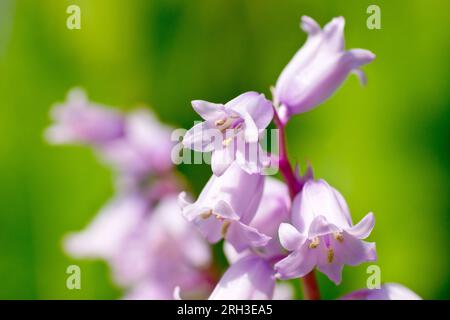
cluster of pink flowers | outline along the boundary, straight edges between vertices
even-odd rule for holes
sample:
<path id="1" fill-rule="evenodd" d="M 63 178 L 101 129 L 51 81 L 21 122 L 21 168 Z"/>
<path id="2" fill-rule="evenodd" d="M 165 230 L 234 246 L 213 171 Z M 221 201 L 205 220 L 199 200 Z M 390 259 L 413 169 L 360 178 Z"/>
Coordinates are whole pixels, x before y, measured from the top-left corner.
<path id="1" fill-rule="evenodd" d="M 191 105 L 203 120 L 188 131 L 182 141 L 184 147 L 200 152 L 211 152 L 211 177 L 196 200 L 184 191 L 171 163 L 170 129 L 160 124 L 151 113 L 143 109 L 125 115 L 91 103 L 78 91 L 71 91 L 67 104 L 54 108 L 55 125 L 47 131 L 49 140 L 58 143 L 82 143 L 91 146 L 107 164 L 111 165 L 117 173 L 117 195 L 85 230 L 68 236 L 65 241 L 67 252 L 78 257 L 96 257 L 106 259 L 111 266 L 115 281 L 128 289 L 127 298 L 142 299 L 208 297 L 212 299 L 291 299 L 293 294 L 284 280 L 302 278 L 305 298 L 316 299 L 320 297 L 314 274 L 316 268 L 336 284 L 341 284 L 343 267 L 377 260 L 375 243 L 365 241 L 375 225 L 374 215 L 370 212 L 358 223 L 354 223 L 344 196 L 322 179 L 314 179 L 311 167 L 302 175 L 290 164 L 287 154 L 284 129 L 291 117 L 310 110 L 327 100 L 352 72 L 365 83 L 364 73 L 358 68 L 374 60 L 375 54 L 365 49 L 344 50 L 344 18 L 335 18 L 322 29 L 312 18 L 302 17 L 301 27 L 308 35 L 307 41 L 283 70 L 273 90 L 273 102 L 256 92 L 247 92 L 224 104 L 195 100 Z M 347 295 L 341 299 L 420 299 L 417 295 L 399 284 L 386 284 L 378 289 L 363 289 Z M 223 240 L 224 253 L 231 264 L 218 280 L 207 241 L 213 244 Z M 270 154 L 261 144 L 262 137 L 272 120 L 280 133 L 278 155 Z M 277 166 L 285 182 L 268 175 L 267 168 Z"/>
<path id="2" fill-rule="evenodd" d="M 85 230 L 68 235 L 64 240 L 64 247 L 69 254 L 77 258 L 96 258 L 106 260 L 111 268 L 115 283 L 126 289 L 125 299 L 171 299 L 175 288 L 179 286 L 191 297 L 205 297 L 215 283 L 212 267 L 212 257 L 209 245 L 194 228 L 188 224 L 182 216 L 177 197 L 182 188 L 182 184 L 174 169 L 171 159 L 173 144 L 170 138 L 172 130 L 161 124 L 148 109 L 140 109 L 124 114 L 107 107 L 95 104 L 88 101 L 82 90 L 74 89 L 69 93 L 66 104 L 54 106 L 52 117 L 56 123 L 47 130 L 46 136 L 49 141 L 56 144 L 82 144 L 92 147 L 101 160 L 114 170 L 116 179 L 116 193 Z"/>

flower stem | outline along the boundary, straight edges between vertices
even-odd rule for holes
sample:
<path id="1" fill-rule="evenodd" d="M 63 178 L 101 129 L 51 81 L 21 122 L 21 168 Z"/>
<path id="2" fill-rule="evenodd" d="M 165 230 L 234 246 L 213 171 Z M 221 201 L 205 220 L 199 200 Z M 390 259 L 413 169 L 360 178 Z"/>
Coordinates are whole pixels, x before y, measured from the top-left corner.
<path id="1" fill-rule="evenodd" d="M 280 171 L 284 178 L 288 186 L 289 192 L 292 199 L 300 192 L 302 187 L 295 174 L 289 161 L 287 153 L 286 137 L 285 132 L 285 126 L 281 122 L 275 112 L 274 121 L 279 131 L 279 150 L 278 163 Z"/>
<path id="2" fill-rule="evenodd" d="M 314 270 L 313 270 L 299 280 L 302 282 L 303 294 L 303 296 L 305 300 L 320 300 L 320 293 Z"/>
<path id="3" fill-rule="evenodd" d="M 301 191 L 303 184 L 297 177 L 288 158 L 285 129 L 285 125 L 279 118 L 275 109 L 274 118 L 275 124 L 279 131 L 279 155 L 278 162 L 280 171 L 288 186 L 291 199 L 292 199 Z M 309 300 L 320 300 L 320 293 L 314 270 L 309 273 L 300 279 L 302 283 L 303 293 L 304 299 Z"/>

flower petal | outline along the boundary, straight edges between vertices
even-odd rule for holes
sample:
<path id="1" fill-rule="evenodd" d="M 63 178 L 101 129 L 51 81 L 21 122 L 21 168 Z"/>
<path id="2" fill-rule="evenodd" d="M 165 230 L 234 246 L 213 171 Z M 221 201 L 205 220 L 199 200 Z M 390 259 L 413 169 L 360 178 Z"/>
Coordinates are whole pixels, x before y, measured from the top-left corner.
<path id="1" fill-rule="evenodd" d="M 127 239 L 136 229 L 140 224 L 144 216 L 148 209 L 145 199 L 133 194 L 121 196 L 108 203 L 88 226 L 83 230 L 77 233 L 69 234 L 64 240 L 64 246 L 66 251 L 73 257 L 86 258 L 99 258 L 109 259 L 115 256 Z"/>
<path id="2" fill-rule="evenodd" d="M 223 250 L 225 257 L 226 257 L 229 264 L 233 264 L 237 261 L 250 254 L 251 254 L 251 250 L 246 250 L 239 252 L 228 242 L 224 240 L 223 246 Z"/>
<path id="3" fill-rule="evenodd" d="M 356 238 L 349 234 L 345 232 L 343 234 L 343 241 L 335 241 L 334 244 L 335 256 L 339 258 L 342 263 L 348 265 L 355 266 L 368 261 L 376 261 L 377 257 L 376 252 L 376 248 L 375 243 L 367 242 Z"/>
<path id="4" fill-rule="evenodd" d="M 250 143 L 254 143 L 258 142 L 259 138 L 259 131 L 253 119 L 249 113 L 245 113 L 244 115 L 245 127 L 245 140 Z"/>
<path id="5" fill-rule="evenodd" d="M 237 221 L 232 222 L 224 238 L 235 248 L 238 253 L 244 250 L 249 247 L 261 247 L 265 245 L 270 241 L 271 237 L 261 233 L 256 229 Z"/>
<path id="6" fill-rule="evenodd" d="M 204 120 L 209 121 L 213 121 L 219 119 L 224 113 L 224 107 L 222 104 L 218 104 L 205 101 L 201 100 L 195 100 L 191 102 L 191 103 L 194 109 Z"/>
<path id="7" fill-rule="evenodd" d="M 267 262 L 256 256 L 252 255 L 243 258 L 231 265 L 222 277 L 209 298 L 211 300 L 247 300 L 254 299 L 258 300 L 267 299 L 272 299 L 275 285 L 275 280 L 273 276 L 273 269 L 269 266 Z"/>
<path id="8" fill-rule="evenodd" d="M 256 92 L 247 92 L 237 97 L 226 104 L 225 107 L 235 112 L 241 116 L 246 122 L 246 126 L 248 125 L 246 115 L 250 115 L 249 116 L 255 124 L 259 130 L 264 129 L 268 126 L 271 121 L 273 117 L 273 108 L 271 102 L 266 99 L 264 95 Z"/>
<path id="9" fill-rule="evenodd" d="M 178 196 L 178 203 L 181 209 L 182 209 L 187 206 L 192 204 L 191 200 L 187 193 L 183 191 L 184 192 L 180 192 L 180 194 Z"/>
<path id="10" fill-rule="evenodd" d="M 342 17 L 335 17 L 324 27 L 323 32 L 323 36 L 324 38 L 323 43 L 329 51 L 334 52 L 339 52 L 343 51 L 345 46 L 344 33 L 345 19 Z"/>
<path id="11" fill-rule="evenodd" d="M 365 71 L 363 71 L 359 69 L 353 69 L 351 73 L 355 74 L 358 78 L 359 81 L 362 86 L 365 86 L 367 83 L 367 78 L 364 72 Z"/>
<path id="12" fill-rule="evenodd" d="M 297 249 L 303 244 L 306 239 L 303 235 L 299 233 L 297 229 L 295 227 L 288 223 L 281 223 L 279 227 L 279 237 L 281 245 L 287 250 L 292 251 L 296 250 Z"/>
<path id="13" fill-rule="evenodd" d="M 302 191 L 294 200 L 292 215 L 292 221 L 294 226 L 302 233 L 308 232 L 311 225 L 317 216 L 323 216 L 329 224 L 331 224 L 340 229 L 346 229 L 352 226 L 347 204 L 341 194 L 333 188 L 325 181 L 321 179 L 317 181 L 309 180 L 305 183 Z M 321 222 L 320 220 L 315 223 Z"/>
<path id="14" fill-rule="evenodd" d="M 317 261 L 317 251 L 308 248 L 308 245 L 304 244 L 304 245 L 287 256 L 287 257 L 275 264 L 275 269 L 277 272 L 277 277 L 281 279 L 289 279 L 302 277 L 312 271 Z"/>
<path id="15" fill-rule="evenodd" d="M 222 226 L 222 222 L 215 218 L 216 217 L 211 217 L 206 219 L 200 218 L 202 217 L 197 217 L 194 221 L 194 225 L 196 225 L 201 234 L 211 243 L 215 243 L 219 241 L 222 237 L 221 230 Z"/>
<path id="16" fill-rule="evenodd" d="M 235 159 L 235 154 L 233 149 L 232 146 L 228 147 L 222 147 L 213 151 L 211 158 L 211 168 L 215 176 L 220 176 L 228 169 Z"/>
<path id="17" fill-rule="evenodd" d="M 195 125 L 190 129 L 186 133 L 183 138 L 183 146 L 192 150 L 200 152 L 208 152 L 214 150 L 215 146 L 217 143 L 217 138 L 221 139 L 220 131 L 210 126 L 208 122 L 204 121 Z"/>
<path id="18" fill-rule="evenodd" d="M 235 220 L 239 220 L 240 216 L 235 213 L 233 209 L 229 204 L 222 200 L 219 200 L 216 204 L 213 210 L 214 214 L 215 214 L 222 218 L 226 219 Z"/>
<path id="19" fill-rule="evenodd" d="M 371 61 L 375 59 L 375 54 L 368 50 L 362 49 L 352 49 L 348 51 L 347 51 L 342 55 L 340 59 L 340 63 L 347 68 L 348 71 L 358 68 L 363 65 L 370 63 Z"/>
<path id="20" fill-rule="evenodd" d="M 332 263 L 319 263 L 317 267 L 318 270 L 326 275 L 332 281 L 337 285 L 341 284 L 342 278 L 342 274 L 343 266 L 342 264 Z"/>
<path id="21" fill-rule="evenodd" d="M 291 200 L 290 199 L 287 185 L 282 181 L 267 175 L 265 178 L 263 193 L 260 204 L 257 208 L 257 211 L 254 217 L 251 221 L 250 225 L 269 236 L 276 238 L 279 232 L 279 227 L 282 222 L 288 222 L 290 215 Z"/>
<path id="22" fill-rule="evenodd" d="M 315 218 L 311 224 L 308 233 L 308 238 L 312 238 L 321 236 L 341 231 L 340 229 L 333 224 L 328 222 L 326 218 L 325 217 L 320 215 Z"/>
<path id="23" fill-rule="evenodd" d="M 302 16 L 301 19 L 301 26 L 302 30 L 310 35 L 314 35 L 320 32 L 321 32 L 321 28 L 319 24 L 312 18 L 308 16 Z"/>
<path id="24" fill-rule="evenodd" d="M 354 236 L 359 239 L 363 239 L 367 238 L 370 234 L 373 228 L 375 223 L 375 219 L 373 214 L 374 213 L 370 212 L 356 225 L 346 230 L 346 232 Z"/>
<path id="25" fill-rule="evenodd" d="M 411 290 L 400 284 L 396 283 L 387 283 L 382 285 L 380 289 L 366 289 L 358 290 L 348 294 L 341 298 L 341 300 L 421 300 L 423 299 Z"/>
<path id="26" fill-rule="evenodd" d="M 258 174 L 262 172 L 264 168 L 270 165 L 270 159 L 267 153 L 263 150 L 261 146 L 258 142 L 254 143 L 243 143 L 239 140 L 237 144 L 236 155 L 236 161 L 241 168 L 246 172 L 250 174 Z"/>

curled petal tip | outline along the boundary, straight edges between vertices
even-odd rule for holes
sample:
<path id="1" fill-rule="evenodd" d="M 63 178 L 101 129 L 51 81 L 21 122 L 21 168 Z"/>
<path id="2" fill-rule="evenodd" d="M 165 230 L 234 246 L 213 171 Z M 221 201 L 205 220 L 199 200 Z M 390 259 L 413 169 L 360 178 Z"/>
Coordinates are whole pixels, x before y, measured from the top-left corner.
<path id="1" fill-rule="evenodd" d="M 301 19 L 300 26 L 302 30 L 309 34 L 315 34 L 321 31 L 320 25 L 313 19 L 310 17 L 305 15 L 301 17 Z"/>
<path id="2" fill-rule="evenodd" d="M 367 260 L 370 261 L 374 262 L 378 260 L 376 249 L 376 243 L 371 243 L 371 246 L 369 250 L 368 251 L 367 256 Z"/>
<path id="3" fill-rule="evenodd" d="M 358 69 L 356 69 L 351 72 L 357 76 L 360 83 L 363 86 L 367 85 L 367 78 L 365 74 L 362 70 Z"/>
<path id="4" fill-rule="evenodd" d="M 341 23 L 345 24 L 345 18 L 343 16 L 339 16 L 335 18 L 338 23 L 343 24 Z"/>
<path id="5" fill-rule="evenodd" d="M 194 109 L 194 110 L 201 104 L 201 100 L 193 100 L 192 99 L 191 104 Z"/>
<path id="6" fill-rule="evenodd" d="M 365 52 L 360 54 L 367 60 L 370 60 L 367 62 L 369 62 L 373 61 L 376 57 L 376 55 L 372 52 L 368 50 L 362 50 L 364 49 L 360 50 Z"/>
<path id="7" fill-rule="evenodd" d="M 375 59 L 376 55 L 372 52 L 368 50 L 362 49 L 353 49 L 349 51 L 348 50 L 347 54 L 357 61 L 362 65 L 362 64 L 366 64 L 370 62 Z"/>
<path id="8" fill-rule="evenodd" d="M 179 205 L 181 209 L 191 204 L 189 201 L 189 198 L 186 192 L 182 191 L 178 196 L 178 205 Z"/>
<path id="9" fill-rule="evenodd" d="M 372 212 L 370 212 L 358 223 L 350 228 L 347 232 L 360 239 L 364 239 L 368 237 L 374 227 L 375 223 L 375 218 Z"/>
<path id="10" fill-rule="evenodd" d="M 345 21 L 344 17 L 341 16 L 333 18 L 333 19 L 328 23 L 325 25 L 324 30 L 325 34 L 331 35 L 333 34 L 341 36 L 343 36 L 343 30 L 345 26 Z"/>

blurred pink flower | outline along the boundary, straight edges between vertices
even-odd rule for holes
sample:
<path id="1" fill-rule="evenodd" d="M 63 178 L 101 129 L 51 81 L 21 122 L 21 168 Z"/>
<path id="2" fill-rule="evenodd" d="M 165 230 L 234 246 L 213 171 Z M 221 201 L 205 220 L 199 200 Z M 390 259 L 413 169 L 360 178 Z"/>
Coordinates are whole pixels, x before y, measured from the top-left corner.
<path id="1" fill-rule="evenodd" d="M 76 258 L 99 258 L 109 260 L 116 256 L 121 250 L 123 245 L 130 237 L 140 225 L 147 214 L 148 214 L 149 208 L 147 201 L 137 194 L 120 195 L 108 203 L 85 229 L 79 232 L 67 235 L 64 240 L 64 247 L 67 253 Z"/>
<path id="2" fill-rule="evenodd" d="M 77 258 L 103 258 L 110 264 L 115 282 L 129 291 L 124 298 L 133 299 L 171 299 L 175 286 L 179 286 L 190 296 L 205 297 L 210 289 L 212 284 L 208 270 L 211 260 L 211 254 L 209 246 L 197 231 L 182 217 L 176 196 L 170 195 L 160 200 L 156 207 L 150 210 L 146 206 L 146 202 L 133 196 L 123 198 L 112 202 L 100 214 L 85 230 L 67 237 L 65 243 L 66 252 Z"/>
<path id="3" fill-rule="evenodd" d="M 122 244 L 120 252 L 112 260 L 113 273 L 117 282 L 125 284 L 136 283 L 143 279 L 153 279 L 153 283 L 162 282 L 173 286 L 172 291 L 176 284 L 182 287 L 187 283 L 194 283 L 203 277 L 199 271 L 208 267 L 211 260 L 211 255 L 209 246 L 203 238 L 182 216 L 176 196 L 169 196 L 162 199 L 147 217 L 142 221 L 132 237 Z"/>
<path id="4" fill-rule="evenodd" d="M 101 145 L 122 136 L 124 128 L 124 118 L 119 112 L 105 106 L 93 103 L 88 101 L 84 91 L 77 89 L 72 89 L 67 96 L 67 100 L 65 104 L 56 105 L 52 110 L 52 117 L 55 122 L 45 133 L 47 139 L 51 142 L 57 144 L 82 143 L 96 145 Z"/>
<path id="5" fill-rule="evenodd" d="M 171 128 L 161 124 L 151 111 L 144 109 L 139 109 L 132 112 L 126 116 L 124 124 L 124 131 L 121 137 L 101 146 L 100 151 L 101 157 L 104 159 L 123 175 L 134 177 L 145 177 L 151 174 L 161 174 L 166 172 L 173 167 L 171 156 L 172 149 L 174 144 L 171 140 Z"/>
<path id="6" fill-rule="evenodd" d="M 387 283 L 382 285 L 380 289 L 362 289 L 348 294 L 341 298 L 341 300 L 423 300 L 418 295 L 409 289 L 404 286 L 400 284 L 394 283 Z"/>
<path id="7" fill-rule="evenodd" d="M 250 255 L 240 259 L 231 265 L 224 274 L 209 297 L 210 300 L 269 300 L 273 298 L 275 286 L 275 282 L 274 271 L 267 261 L 255 255 Z"/>

